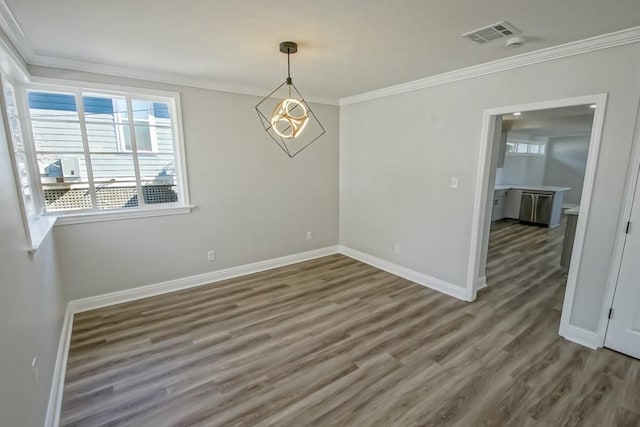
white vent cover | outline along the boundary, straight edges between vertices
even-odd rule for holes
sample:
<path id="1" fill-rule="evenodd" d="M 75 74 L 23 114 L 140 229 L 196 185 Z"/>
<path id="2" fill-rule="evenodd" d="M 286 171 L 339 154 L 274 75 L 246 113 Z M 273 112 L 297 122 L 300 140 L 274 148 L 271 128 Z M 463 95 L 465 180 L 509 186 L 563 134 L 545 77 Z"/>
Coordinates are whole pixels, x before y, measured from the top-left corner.
<path id="1" fill-rule="evenodd" d="M 512 36 L 521 32 L 519 30 L 509 23 L 505 21 L 501 21 L 501 22 L 485 27 L 463 34 L 462 37 L 470 40 L 478 44 L 482 44 L 503 38 Z"/>

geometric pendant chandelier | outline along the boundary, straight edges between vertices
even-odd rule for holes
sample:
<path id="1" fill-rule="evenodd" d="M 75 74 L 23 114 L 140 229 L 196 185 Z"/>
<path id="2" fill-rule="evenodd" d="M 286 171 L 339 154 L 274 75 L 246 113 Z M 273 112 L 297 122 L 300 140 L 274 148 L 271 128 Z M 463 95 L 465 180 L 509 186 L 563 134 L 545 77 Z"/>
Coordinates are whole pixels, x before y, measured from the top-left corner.
<path id="1" fill-rule="evenodd" d="M 325 129 L 315 115 L 311 108 L 293 83 L 290 71 L 290 55 L 297 52 L 297 46 L 295 42 L 287 41 L 280 43 L 280 52 L 287 54 L 287 77 L 285 81 L 258 103 L 255 107 L 264 129 L 269 135 L 288 156 L 292 158 L 325 133 Z"/>

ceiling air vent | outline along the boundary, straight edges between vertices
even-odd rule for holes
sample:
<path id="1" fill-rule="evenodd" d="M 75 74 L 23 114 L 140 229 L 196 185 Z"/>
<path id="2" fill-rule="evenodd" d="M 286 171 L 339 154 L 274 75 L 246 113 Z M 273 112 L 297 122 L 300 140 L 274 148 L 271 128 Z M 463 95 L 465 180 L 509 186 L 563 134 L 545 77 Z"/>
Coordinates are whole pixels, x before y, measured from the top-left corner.
<path id="1" fill-rule="evenodd" d="M 483 44 L 506 37 L 510 37 L 521 32 L 508 22 L 503 21 L 498 23 L 485 27 L 463 34 L 462 37 L 479 44 Z"/>

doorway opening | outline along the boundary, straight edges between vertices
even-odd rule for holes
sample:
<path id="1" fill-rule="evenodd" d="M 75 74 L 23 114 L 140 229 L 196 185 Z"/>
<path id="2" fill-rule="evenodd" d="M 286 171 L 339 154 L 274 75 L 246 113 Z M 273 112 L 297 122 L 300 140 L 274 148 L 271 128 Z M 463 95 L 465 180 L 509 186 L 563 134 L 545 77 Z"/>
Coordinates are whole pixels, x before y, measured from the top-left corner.
<path id="1" fill-rule="evenodd" d="M 584 241 L 596 168 L 606 101 L 606 95 L 589 96 L 507 107 L 485 111 L 477 182 L 468 279 L 469 300 L 475 300 L 478 290 L 489 287 L 488 294 L 497 292 L 529 295 L 532 299 L 544 298 L 562 311 L 561 332 L 564 325 L 568 325 Z M 547 286 L 545 295 L 536 292 L 535 285 Z"/>

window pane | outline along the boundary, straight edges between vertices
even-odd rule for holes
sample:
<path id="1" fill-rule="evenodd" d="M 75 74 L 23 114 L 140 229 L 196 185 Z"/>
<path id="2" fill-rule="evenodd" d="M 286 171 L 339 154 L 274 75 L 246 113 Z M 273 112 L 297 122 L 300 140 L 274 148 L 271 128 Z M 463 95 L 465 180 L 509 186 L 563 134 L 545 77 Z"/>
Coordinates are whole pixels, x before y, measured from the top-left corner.
<path id="1" fill-rule="evenodd" d="M 75 96 L 75 94 L 65 93 L 41 92 L 31 91 L 27 93 L 30 113 L 32 119 L 40 119 L 64 121 L 79 121 Z"/>
<path id="2" fill-rule="evenodd" d="M 113 154 L 91 154 L 91 161 L 95 183 L 96 182 L 136 181 L 133 158 L 133 154 L 121 153 L 115 153 Z"/>
<path id="3" fill-rule="evenodd" d="M 43 190 L 45 198 L 45 204 L 47 211 L 51 212 L 60 211 L 86 210 L 92 208 L 92 202 L 88 183 L 73 184 L 75 185 L 65 184 L 43 184 Z"/>
<path id="4" fill-rule="evenodd" d="M 177 187 L 174 179 L 169 179 L 167 180 L 161 180 L 150 182 L 143 182 L 142 191 L 143 189 L 144 200 L 146 204 L 151 204 L 174 203 L 178 201 Z"/>
<path id="5" fill-rule="evenodd" d="M 114 119 L 116 123 L 124 123 L 128 122 L 128 114 L 127 103 L 125 98 L 117 97 L 113 97 L 112 99 L 114 110 Z"/>
<path id="6" fill-rule="evenodd" d="M 167 154 L 149 155 L 141 155 L 139 158 L 139 162 L 141 174 L 141 179 L 145 181 L 168 180 L 173 180 L 175 176 L 175 168 L 174 157 L 172 153 Z"/>
<path id="7" fill-rule="evenodd" d="M 111 123 L 105 122 L 102 123 L 98 122 L 86 122 L 88 144 L 90 152 L 116 152 L 120 151 L 116 127 L 111 120 Z"/>
<path id="8" fill-rule="evenodd" d="M 150 128 L 148 124 L 138 124 L 137 121 L 134 127 L 137 146 L 138 151 L 152 151 L 152 147 L 151 132 Z"/>
<path id="9" fill-rule="evenodd" d="M 149 152 L 153 150 L 151 130 L 148 124 L 138 124 L 137 121 L 134 127 L 137 147 L 137 150 L 141 152 Z M 122 125 L 120 131 L 124 141 L 123 151 L 131 151 L 132 149 L 130 127 L 129 125 Z"/>
<path id="10" fill-rule="evenodd" d="M 155 135 L 158 153 L 170 153 L 173 155 L 174 148 L 173 139 L 173 132 L 171 127 L 163 127 L 157 126 L 152 128 L 152 131 L 155 132 Z"/>
<path id="11" fill-rule="evenodd" d="M 134 120 L 145 120 L 145 121 L 149 120 L 149 117 L 153 115 L 153 103 L 148 101 L 133 99 L 132 102 L 132 108 Z"/>
<path id="12" fill-rule="evenodd" d="M 57 183 L 74 183 L 87 181 L 88 178 L 86 166 L 83 154 L 79 153 L 38 153 L 37 156 L 39 172 L 41 177 L 42 184 Z"/>
<path id="13" fill-rule="evenodd" d="M 50 154 L 38 153 L 37 157 L 42 186 L 45 199 L 45 207 L 48 212 L 83 210 L 92 209 L 92 203 L 86 165 L 83 154 L 79 153 L 56 153 Z"/>
<path id="14" fill-rule="evenodd" d="M 34 119 L 32 122 L 33 135 L 36 151 L 52 151 L 56 152 L 73 151 L 83 151 L 82 135 L 79 122 L 64 121 L 42 120 Z"/>
<path id="15" fill-rule="evenodd" d="M 527 153 L 528 151 L 528 144 L 522 143 L 518 143 L 517 146 L 517 150 L 515 150 L 519 153 Z"/>
<path id="16" fill-rule="evenodd" d="M 137 190 L 137 186 L 135 181 L 119 181 L 111 183 L 96 185 L 96 201 L 98 209 L 104 210 L 107 209 L 119 209 L 134 208 L 139 206 Z"/>
<path id="17" fill-rule="evenodd" d="M 116 125 L 123 121 L 127 120 L 126 99 L 122 97 L 117 97 L 100 94 L 83 93 L 83 100 L 88 143 L 90 152 L 115 152 L 122 151 L 121 146 L 121 142 L 122 137 L 118 135 Z"/>
<path id="18" fill-rule="evenodd" d="M 83 94 L 83 103 L 85 118 L 86 122 L 97 122 L 101 123 L 105 122 L 109 123 L 113 123 L 114 119 L 114 99 L 115 98 L 101 95 Z M 126 103 L 125 108 L 126 110 Z"/>
<path id="19" fill-rule="evenodd" d="M 540 146 L 536 144 L 530 144 L 529 148 L 529 152 L 534 154 L 538 154 Z"/>
<path id="20" fill-rule="evenodd" d="M 166 120 L 170 126 L 170 111 L 168 103 L 154 102 L 153 105 L 153 115 L 156 120 L 156 124 L 160 124 L 160 119 L 166 119 Z"/>
<path id="21" fill-rule="evenodd" d="M 543 145 L 540 145 L 539 148 L 539 154 L 545 154 L 545 147 L 547 146 Z"/>

